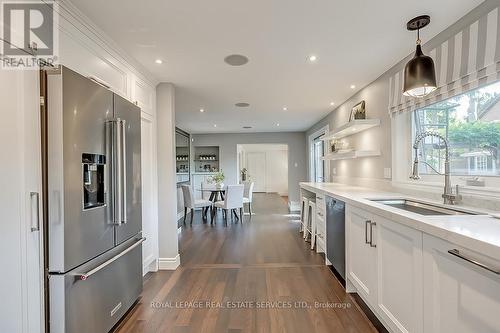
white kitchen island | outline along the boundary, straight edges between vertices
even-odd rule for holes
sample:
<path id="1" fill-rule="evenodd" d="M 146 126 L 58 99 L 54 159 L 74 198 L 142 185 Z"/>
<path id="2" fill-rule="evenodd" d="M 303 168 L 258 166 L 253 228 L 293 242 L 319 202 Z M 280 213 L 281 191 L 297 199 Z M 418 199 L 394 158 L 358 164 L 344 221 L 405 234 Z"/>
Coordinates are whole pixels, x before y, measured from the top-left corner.
<path id="1" fill-rule="evenodd" d="M 348 292 L 356 292 L 390 332 L 500 332 L 500 242 L 500 220 L 471 208 L 481 215 L 450 215 L 426 216 L 382 204 L 371 200 L 390 199 L 411 199 L 436 205 L 440 203 L 410 197 L 401 193 L 379 191 L 372 189 L 333 183 L 300 183 L 302 195 L 318 197 L 323 200 L 326 195 L 346 203 L 345 235 L 346 247 L 346 288 Z"/>

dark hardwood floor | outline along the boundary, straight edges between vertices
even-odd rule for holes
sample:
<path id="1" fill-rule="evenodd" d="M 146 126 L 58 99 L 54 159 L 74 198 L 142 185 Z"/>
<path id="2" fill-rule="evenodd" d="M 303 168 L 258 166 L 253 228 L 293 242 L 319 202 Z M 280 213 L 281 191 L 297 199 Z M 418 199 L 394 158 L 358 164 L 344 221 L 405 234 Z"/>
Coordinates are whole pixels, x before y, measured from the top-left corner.
<path id="1" fill-rule="evenodd" d="M 192 226 L 186 225 L 179 236 L 179 246 L 182 265 L 175 271 L 162 271 L 145 276 L 142 298 L 117 328 L 118 332 L 361 332 L 376 332 L 375 328 L 360 309 L 353 298 L 346 293 L 324 262 L 324 257 L 309 249 L 309 243 L 304 242 L 298 232 L 297 216 L 289 216 L 286 204 L 282 198 L 273 194 L 256 194 L 254 198 L 254 217 L 245 216 L 243 223 L 235 220 L 226 227 L 219 216 L 214 226 L 202 223 L 198 212 Z"/>

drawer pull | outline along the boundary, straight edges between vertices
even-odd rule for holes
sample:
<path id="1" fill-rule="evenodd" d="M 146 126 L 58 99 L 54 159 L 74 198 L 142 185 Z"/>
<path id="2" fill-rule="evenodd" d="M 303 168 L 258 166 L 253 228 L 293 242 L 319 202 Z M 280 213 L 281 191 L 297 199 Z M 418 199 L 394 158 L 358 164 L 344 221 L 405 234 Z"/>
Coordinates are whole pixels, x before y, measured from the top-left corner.
<path id="1" fill-rule="evenodd" d="M 376 247 L 376 244 L 373 243 L 373 226 L 376 226 L 376 222 L 371 222 L 370 220 L 370 241 L 369 243 L 371 247 Z"/>
<path id="2" fill-rule="evenodd" d="M 100 265 L 89 271 L 85 273 L 76 275 L 77 279 L 83 281 L 87 280 L 90 276 L 96 273 L 107 266 L 121 257 L 131 251 L 138 246 L 143 243 L 146 239 L 147 238 L 143 237 L 136 242 L 115 256 L 106 261 Z"/>
<path id="3" fill-rule="evenodd" d="M 474 259 L 468 257 L 460 253 L 461 252 L 457 249 L 453 249 L 448 251 L 448 253 L 452 255 L 462 259 L 466 261 L 482 268 L 491 272 L 495 274 L 500 275 L 500 270 L 497 270 L 488 266 L 488 265 L 481 263 Z"/>
<path id="4" fill-rule="evenodd" d="M 365 223 L 365 244 L 370 244 L 370 241 L 368 241 L 368 233 L 367 228 L 368 230 L 368 225 L 371 225 L 371 221 L 370 220 L 366 220 Z"/>

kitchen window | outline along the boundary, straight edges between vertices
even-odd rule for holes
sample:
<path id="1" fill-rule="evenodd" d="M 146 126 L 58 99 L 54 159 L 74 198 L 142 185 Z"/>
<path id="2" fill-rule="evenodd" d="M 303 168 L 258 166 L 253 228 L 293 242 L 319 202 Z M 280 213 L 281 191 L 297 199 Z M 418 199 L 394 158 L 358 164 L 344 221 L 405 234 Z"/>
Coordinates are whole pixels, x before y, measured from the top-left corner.
<path id="1" fill-rule="evenodd" d="M 500 179 L 499 149 L 500 143 L 500 81 L 493 84 L 476 89 L 414 111 L 412 115 L 412 144 L 416 134 L 426 131 L 432 131 L 437 132 L 448 139 L 450 146 L 450 166 L 452 175 L 459 176 L 464 185 L 489 186 L 498 186 Z M 429 137 L 423 140 L 419 148 L 420 159 L 429 164 L 421 163 L 419 167 L 421 175 L 429 175 L 426 180 L 431 180 L 431 175 L 435 174 L 432 168 L 444 173 L 444 146 L 437 138 Z"/>

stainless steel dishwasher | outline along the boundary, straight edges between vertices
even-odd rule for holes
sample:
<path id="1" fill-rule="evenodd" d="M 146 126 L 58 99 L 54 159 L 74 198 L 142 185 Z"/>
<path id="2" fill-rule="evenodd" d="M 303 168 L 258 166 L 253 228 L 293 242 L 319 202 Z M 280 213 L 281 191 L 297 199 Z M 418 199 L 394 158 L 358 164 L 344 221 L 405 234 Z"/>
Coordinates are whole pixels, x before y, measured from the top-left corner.
<path id="1" fill-rule="evenodd" d="M 337 277 L 340 277 L 341 282 L 345 287 L 345 202 L 326 196 L 326 227 L 327 249 L 326 256 L 333 266 L 333 270 Z"/>

